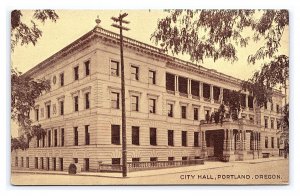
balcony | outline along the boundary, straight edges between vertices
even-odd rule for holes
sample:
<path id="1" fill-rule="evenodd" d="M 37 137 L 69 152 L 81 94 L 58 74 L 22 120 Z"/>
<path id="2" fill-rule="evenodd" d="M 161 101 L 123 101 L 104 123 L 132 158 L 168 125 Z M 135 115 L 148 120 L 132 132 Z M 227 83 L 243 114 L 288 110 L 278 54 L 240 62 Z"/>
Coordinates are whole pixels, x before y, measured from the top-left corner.
<path id="1" fill-rule="evenodd" d="M 179 95 L 183 97 L 188 97 L 188 94 L 180 92 L 179 91 Z"/>
<path id="2" fill-rule="evenodd" d="M 167 93 L 170 94 L 175 95 L 175 91 L 171 90 L 167 90 Z"/>

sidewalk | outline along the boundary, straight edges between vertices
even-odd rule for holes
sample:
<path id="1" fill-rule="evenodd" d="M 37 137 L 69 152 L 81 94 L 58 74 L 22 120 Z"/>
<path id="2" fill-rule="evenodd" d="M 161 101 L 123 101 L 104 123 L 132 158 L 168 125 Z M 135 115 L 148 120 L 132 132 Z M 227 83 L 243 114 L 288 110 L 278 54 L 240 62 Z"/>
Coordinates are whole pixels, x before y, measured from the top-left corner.
<path id="1" fill-rule="evenodd" d="M 128 172 L 128 177 L 130 178 L 139 177 L 158 176 L 171 174 L 188 172 L 206 170 L 219 168 L 232 167 L 237 164 L 255 164 L 265 162 L 284 160 L 284 158 L 282 157 L 273 157 L 269 158 L 264 158 L 252 160 L 239 161 L 231 162 L 210 162 L 208 161 L 203 164 L 205 165 L 198 165 L 181 167 L 169 168 L 165 168 L 150 170 L 136 171 L 132 172 Z M 123 177 L 121 173 L 98 172 L 81 172 L 74 175 L 77 176 L 89 176 L 102 177 L 119 178 Z M 47 171 L 41 170 L 37 171 L 27 170 L 20 170 L 14 169 L 16 170 L 12 170 L 12 173 L 28 173 L 54 175 L 69 175 L 68 172 L 62 171 Z"/>

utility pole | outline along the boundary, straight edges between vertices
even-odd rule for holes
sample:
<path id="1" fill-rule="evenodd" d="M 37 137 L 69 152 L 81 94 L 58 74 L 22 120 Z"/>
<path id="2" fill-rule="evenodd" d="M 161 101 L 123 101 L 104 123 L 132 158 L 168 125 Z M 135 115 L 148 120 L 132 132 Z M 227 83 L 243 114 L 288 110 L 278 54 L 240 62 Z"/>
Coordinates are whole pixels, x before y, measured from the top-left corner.
<path id="1" fill-rule="evenodd" d="M 127 155 L 126 126 L 126 117 L 125 98 L 125 85 L 124 66 L 123 47 L 123 36 L 122 31 L 124 30 L 128 32 L 129 28 L 123 26 L 123 23 L 128 24 L 130 22 L 123 19 L 129 14 L 125 13 L 122 13 L 124 14 L 119 14 L 119 16 L 117 17 L 113 17 L 111 18 L 115 23 L 110 26 L 112 26 L 119 29 L 120 31 L 120 48 L 121 68 L 121 95 L 122 115 L 122 175 L 123 177 L 127 177 Z"/>

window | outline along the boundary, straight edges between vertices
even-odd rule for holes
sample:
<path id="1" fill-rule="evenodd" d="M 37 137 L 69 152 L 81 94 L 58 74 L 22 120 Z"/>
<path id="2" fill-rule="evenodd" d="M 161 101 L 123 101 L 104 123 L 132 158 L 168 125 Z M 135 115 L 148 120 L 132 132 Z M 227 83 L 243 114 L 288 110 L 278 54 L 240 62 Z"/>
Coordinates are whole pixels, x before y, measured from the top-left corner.
<path id="1" fill-rule="evenodd" d="M 49 170 L 50 170 L 50 158 L 48 156 L 46 159 L 46 169 Z"/>
<path id="2" fill-rule="evenodd" d="M 139 80 L 139 67 L 135 66 L 132 65 L 131 68 L 131 79 L 134 80 Z"/>
<path id="3" fill-rule="evenodd" d="M 75 96 L 74 99 L 74 111 L 77 112 L 78 110 L 78 96 Z"/>
<path id="4" fill-rule="evenodd" d="M 21 157 L 21 167 L 24 167 L 24 159 L 25 158 Z"/>
<path id="5" fill-rule="evenodd" d="M 112 164 L 115 165 L 120 165 L 121 163 L 121 159 L 119 158 L 112 158 Z"/>
<path id="6" fill-rule="evenodd" d="M 85 145 L 90 145 L 90 136 L 89 129 L 89 125 L 85 125 Z"/>
<path id="7" fill-rule="evenodd" d="M 194 146 L 197 147 L 199 146 L 199 132 L 194 132 Z"/>
<path id="8" fill-rule="evenodd" d="M 268 137 L 265 137 L 265 148 L 268 148 Z"/>
<path id="9" fill-rule="evenodd" d="M 58 142 L 57 137 L 57 129 L 55 129 L 54 132 L 54 145 L 56 148 L 57 144 L 57 140 Z"/>
<path id="10" fill-rule="evenodd" d="M 186 119 L 186 106 L 181 106 L 181 117 L 184 119 Z"/>
<path id="11" fill-rule="evenodd" d="M 199 111 L 199 109 L 195 107 L 194 110 L 194 120 L 199 120 L 199 115 L 198 117 Z"/>
<path id="12" fill-rule="evenodd" d="M 183 158 L 182 156 L 182 161 L 187 161 L 188 159 L 188 157 L 184 156 Z"/>
<path id="13" fill-rule="evenodd" d="M 150 128 L 150 145 L 157 145 L 157 141 L 156 128 Z"/>
<path id="14" fill-rule="evenodd" d="M 85 72 L 86 76 L 90 75 L 90 60 L 89 60 L 84 63 L 85 65 Z"/>
<path id="15" fill-rule="evenodd" d="M 216 102 L 220 100 L 220 88 L 216 86 L 213 86 L 213 98 L 215 102 L 216 100 Z"/>
<path id="16" fill-rule="evenodd" d="M 151 113 L 155 114 L 156 112 L 156 100 L 154 99 L 149 99 L 149 113 Z"/>
<path id="17" fill-rule="evenodd" d="M 280 129 L 280 122 L 277 118 L 277 129 Z"/>
<path id="18" fill-rule="evenodd" d="M 63 158 L 59 158 L 60 164 L 60 171 L 63 171 Z"/>
<path id="19" fill-rule="evenodd" d="M 78 80 L 79 78 L 79 66 L 75 66 L 77 67 L 74 67 L 74 80 Z"/>
<path id="20" fill-rule="evenodd" d="M 241 100 L 239 101 L 241 101 L 241 105 L 243 108 L 246 107 L 246 95 L 245 94 L 241 94 L 241 97 L 240 95 Z"/>
<path id="21" fill-rule="evenodd" d="M 61 131 L 61 146 L 64 146 L 64 128 L 62 128 Z"/>
<path id="22" fill-rule="evenodd" d="M 132 158 L 132 162 L 139 162 L 140 160 L 140 158 Z"/>
<path id="23" fill-rule="evenodd" d="M 166 74 L 166 87 L 167 91 L 173 91 L 174 93 L 175 89 L 175 75 L 167 73 Z"/>
<path id="24" fill-rule="evenodd" d="M 53 170 L 56 171 L 56 158 L 54 157 L 52 158 L 53 162 Z"/>
<path id="25" fill-rule="evenodd" d="M 120 125 L 111 125 L 111 143 L 113 144 L 115 144 L 119 145 L 120 143 Z"/>
<path id="26" fill-rule="evenodd" d="M 174 161 L 174 157 L 168 157 L 168 161 Z"/>
<path id="27" fill-rule="evenodd" d="M 172 130 L 168 130 L 168 146 L 174 146 L 174 131 Z"/>
<path id="28" fill-rule="evenodd" d="M 78 163 L 78 158 L 73 158 L 74 163 Z"/>
<path id="29" fill-rule="evenodd" d="M 152 70 L 149 70 L 149 84 L 156 84 L 156 72 Z"/>
<path id="30" fill-rule="evenodd" d="M 139 107 L 138 96 L 134 96 L 133 94 L 131 97 L 131 111 L 139 111 L 139 108 L 138 105 Z"/>
<path id="31" fill-rule="evenodd" d="M 188 94 L 187 87 L 188 89 L 188 79 L 183 77 L 180 77 L 179 75 L 178 80 L 178 84 L 179 92 L 183 94 Z"/>
<path id="32" fill-rule="evenodd" d="M 88 92 L 89 93 L 85 93 L 85 109 L 89 109 L 90 107 L 90 93 Z"/>
<path id="33" fill-rule="evenodd" d="M 77 146 L 78 146 L 78 127 L 74 127 L 74 145 Z"/>
<path id="34" fill-rule="evenodd" d="M 133 126 L 132 127 L 132 144 L 135 145 L 139 145 L 139 127 Z"/>
<path id="35" fill-rule="evenodd" d="M 264 104 L 264 109 L 267 110 L 267 105 L 268 105 L 266 101 Z"/>
<path id="36" fill-rule="evenodd" d="M 89 164 L 90 166 L 89 162 L 89 158 L 85 158 L 84 161 L 84 169 L 85 171 L 89 171 Z"/>
<path id="37" fill-rule="evenodd" d="M 40 157 L 40 168 L 43 169 L 44 169 L 44 161 L 43 157 Z"/>
<path id="38" fill-rule="evenodd" d="M 115 92 L 111 92 L 111 107 L 115 109 L 119 109 L 120 108 L 119 103 L 119 93 Z"/>
<path id="39" fill-rule="evenodd" d="M 35 169 L 38 169 L 38 157 L 35 157 Z"/>
<path id="40" fill-rule="evenodd" d="M 203 83 L 203 97 L 207 99 L 210 99 L 210 85 L 205 83 Z"/>
<path id="41" fill-rule="evenodd" d="M 158 158 L 156 157 L 150 157 L 150 162 L 157 162 L 158 160 Z"/>
<path id="42" fill-rule="evenodd" d="M 274 137 L 271 137 L 271 148 L 274 148 Z"/>
<path id="43" fill-rule="evenodd" d="M 200 97 L 199 91 L 200 93 L 199 88 L 199 82 L 197 81 L 191 80 L 191 93 L 193 96 Z"/>
<path id="44" fill-rule="evenodd" d="M 276 105 L 276 112 L 279 113 L 280 111 L 279 105 L 277 103 Z"/>
<path id="45" fill-rule="evenodd" d="M 168 113 L 168 117 L 173 117 L 173 104 L 169 103 L 167 105 Z"/>
<path id="46" fill-rule="evenodd" d="M 250 96 L 249 94 L 248 99 L 248 107 L 251 109 L 253 109 L 254 105 L 253 107 L 253 96 Z"/>
<path id="47" fill-rule="evenodd" d="M 119 62 L 111 60 L 111 75 L 114 76 L 119 76 Z"/>
<path id="48" fill-rule="evenodd" d="M 51 145 L 51 130 L 49 130 L 48 133 L 48 147 L 52 146 Z"/>
<path id="49" fill-rule="evenodd" d="M 49 103 L 47 106 L 46 104 L 47 114 L 47 118 L 50 118 L 51 116 L 51 108 Z"/>
<path id="50" fill-rule="evenodd" d="M 265 128 L 268 128 L 268 118 L 264 118 L 265 124 Z"/>
<path id="51" fill-rule="evenodd" d="M 274 109 L 274 105 L 271 101 L 271 111 L 275 110 Z"/>
<path id="52" fill-rule="evenodd" d="M 271 119 L 271 129 L 274 129 L 274 121 L 275 120 Z"/>
<path id="53" fill-rule="evenodd" d="M 280 148 L 280 140 L 281 139 L 277 138 L 277 148 Z"/>
<path id="54" fill-rule="evenodd" d="M 64 101 L 60 101 L 60 115 L 64 115 Z"/>
<path id="55" fill-rule="evenodd" d="M 29 157 L 26 157 L 26 168 L 29 168 Z"/>
<path id="56" fill-rule="evenodd" d="M 18 167 L 18 157 L 15 157 L 15 166 Z"/>
<path id="57" fill-rule="evenodd" d="M 45 135 L 43 133 L 42 138 L 42 147 L 45 147 Z"/>
<path id="58" fill-rule="evenodd" d="M 182 146 L 187 146 L 187 131 L 182 131 Z"/>
<path id="59" fill-rule="evenodd" d="M 39 121 L 39 109 L 37 108 L 36 107 L 35 112 L 36 121 Z"/>
<path id="60" fill-rule="evenodd" d="M 60 86 L 64 86 L 64 73 L 61 73 L 60 76 Z"/>

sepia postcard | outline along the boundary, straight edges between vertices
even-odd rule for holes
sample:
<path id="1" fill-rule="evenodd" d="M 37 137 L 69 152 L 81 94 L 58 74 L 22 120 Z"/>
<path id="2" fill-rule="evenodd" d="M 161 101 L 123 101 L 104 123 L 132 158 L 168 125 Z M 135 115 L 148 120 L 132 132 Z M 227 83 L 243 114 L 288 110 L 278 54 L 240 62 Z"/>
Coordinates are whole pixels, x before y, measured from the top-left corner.
<path id="1" fill-rule="evenodd" d="M 198 10 L 11 10 L 11 184 L 16 185 L 261 185 L 276 184 L 289 184 L 289 10 Z"/>

